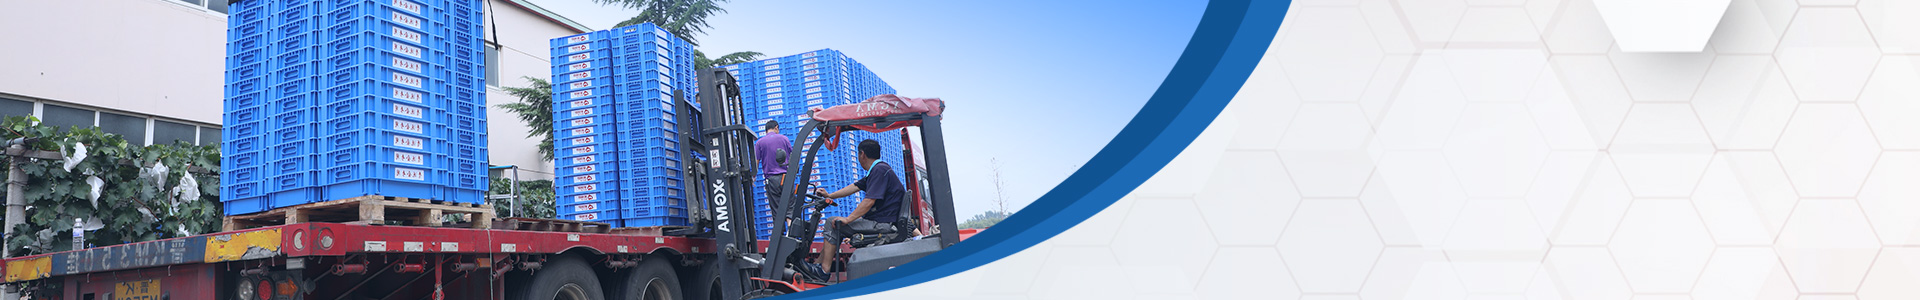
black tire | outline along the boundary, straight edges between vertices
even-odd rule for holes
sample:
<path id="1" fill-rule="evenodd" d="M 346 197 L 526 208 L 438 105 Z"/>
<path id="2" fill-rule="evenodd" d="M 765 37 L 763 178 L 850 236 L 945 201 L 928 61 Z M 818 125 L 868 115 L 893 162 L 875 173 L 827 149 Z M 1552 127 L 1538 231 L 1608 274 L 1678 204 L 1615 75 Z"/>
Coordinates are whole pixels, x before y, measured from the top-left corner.
<path id="1" fill-rule="evenodd" d="M 606 300 L 605 296 L 600 282 L 592 269 L 578 257 L 562 255 L 556 256 L 545 263 L 544 267 L 534 273 L 531 280 L 517 299 L 528 300 L 547 300 L 551 299 L 570 300 Z"/>
<path id="2" fill-rule="evenodd" d="M 688 300 L 732 300 L 730 299 L 724 299 L 721 293 L 721 281 L 715 265 L 712 262 L 700 265 L 694 266 L 685 269 L 690 276 L 685 278 L 686 280 L 682 282 L 683 286 L 682 291 Z"/>
<path id="3" fill-rule="evenodd" d="M 665 257 L 649 257 L 644 259 L 635 267 L 620 273 L 625 275 L 621 285 L 612 287 L 610 294 L 613 300 L 683 300 L 682 286 L 677 275 Z"/>
<path id="4" fill-rule="evenodd" d="M 742 296 L 741 300 L 746 300 L 767 298 L 782 295 L 784 295 L 784 293 L 780 291 L 771 289 L 760 289 L 758 290 L 751 291 Z"/>

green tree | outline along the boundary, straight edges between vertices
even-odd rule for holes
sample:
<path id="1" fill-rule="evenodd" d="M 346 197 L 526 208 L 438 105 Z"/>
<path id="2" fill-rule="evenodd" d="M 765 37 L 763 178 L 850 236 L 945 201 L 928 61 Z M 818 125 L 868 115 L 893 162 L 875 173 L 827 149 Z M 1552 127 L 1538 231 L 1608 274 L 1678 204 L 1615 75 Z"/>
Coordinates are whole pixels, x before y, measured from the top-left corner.
<path id="1" fill-rule="evenodd" d="M 960 229 L 981 229 L 990 227 L 1003 220 L 1011 214 L 999 211 L 987 211 L 973 217 L 959 225 Z"/>
<path id="2" fill-rule="evenodd" d="M 717 58 L 710 59 L 701 51 L 695 50 L 694 64 L 697 70 L 712 68 L 748 62 L 755 60 L 765 55 L 761 53 L 752 51 L 736 52 L 724 55 Z"/>
<path id="3" fill-rule="evenodd" d="M 512 215 L 508 212 L 517 206 L 505 199 L 490 199 L 489 202 L 495 207 L 497 216 L 503 218 L 510 216 L 534 218 L 552 218 L 556 215 L 555 204 L 555 191 L 551 180 L 530 180 L 519 182 L 517 210 Z M 509 178 L 493 178 L 490 187 L 490 194 L 504 195 L 513 193 L 511 189 L 513 180 Z"/>
<path id="4" fill-rule="evenodd" d="M 695 46 L 699 46 L 698 37 L 705 34 L 704 30 L 712 28 L 705 18 L 727 11 L 718 5 L 721 0 L 594 0 L 599 4 L 616 5 L 628 9 L 640 10 L 640 14 L 614 25 L 617 27 L 651 23 Z M 762 53 L 750 51 L 734 52 L 710 60 L 702 52 L 695 50 L 696 70 L 747 62 L 763 57 Z"/>
<path id="5" fill-rule="evenodd" d="M 528 125 L 527 137 L 539 137 L 541 141 L 537 148 L 539 154 L 546 160 L 552 160 L 554 156 L 552 88 L 550 83 L 543 79 L 528 77 L 522 77 L 531 83 L 526 87 L 504 87 L 509 94 L 519 98 L 519 102 L 500 104 L 495 106 L 516 114 L 518 118 Z"/>
<path id="6" fill-rule="evenodd" d="M 221 154 L 218 147 L 184 144 L 139 146 L 130 144 L 120 136 L 103 132 L 96 128 L 73 128 L 62 130 L 39 124 L 38 119 L 30 117 L 11 117 L 0 122 L 0 140 L 26 138 L 28 150 L 57 151 L 76 160 L 31 159 L 19 166 L 28 178 L 25 189 L 26 221 L 14 228 L 15 235 L 7 237 L 8 251 L 16 255 L 26 255 L 71 250 L 73 242 L 71 233 L 78 224 L 86 234 L 84 244 L 100 246 L 187 236 L 218 231 L 222 214 L 219 198 Z M 0 171 L 13 166 L 0 164 Z"/>
<path id="7" fill-rule="evenodd" d="M 704 30 L 712 28 L 705 18 L 727 11 L 719 7 L 718 2 L 726 2 L 724 0 L 593 0 L 604 5 L 617 5 L 624 8 L 639 10 L 639 14 L 614 26 L 619 27 L 647 23 L 651 23 L 695 46 L 699 45 L 696 35 L 704 35 Z"/>

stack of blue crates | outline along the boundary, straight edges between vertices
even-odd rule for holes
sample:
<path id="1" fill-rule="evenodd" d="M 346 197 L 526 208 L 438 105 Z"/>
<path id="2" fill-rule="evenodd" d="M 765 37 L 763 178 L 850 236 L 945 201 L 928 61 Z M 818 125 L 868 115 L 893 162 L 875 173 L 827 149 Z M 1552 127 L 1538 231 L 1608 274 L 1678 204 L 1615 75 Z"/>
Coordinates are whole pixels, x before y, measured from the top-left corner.
<path id="1" fill-rule="evenodd" d="M 558 214 L 564 219 L 601 222 L 630 227 L 688 225 L 686 196 L 677 116 L 672 96 L 676 88 L 693 85 L 692 46 L 650 23 L 553 39 L 551 43 L 555 94 L 556 174 L 562 178 L 556 188 Z"/>
<path id="2" fill-rule="evenodd" d="M 441 200 L 462 203 L 484 203 L 487 175 L 481 7 L 478 1 L 450 0 L 344 0 L 310 1 L 256 0 L 233 3 L 230 8 L 226 102 L 223 120 L 230 129 L 223 132 L 223 166 L 231 170 L 223 175 L 223 207 L 228 215 L 253 213 L 293 205 L 371 195 Z"/>
<path id="3" fill-rule="evenodd" d="M 793 55 L 725 66 L 739 80 L 746 114 L 755 128 L 769 120 L 780 122 L 781 133 L 797 140 L 796 134 L 809 119 L 808 110 L 860 102 L 878 95 L 896 93 L 891 87 L 863 65 L 836 50 L 824 49 Z M 896 174 L 903 174 L 902 146 L 899 129 L 882 133 L 858 132 L 841 132 L 839 148 L 831 151 L 823 150 L 816 159 L 813 175 L 808 178 L 809 184 L 832 191 L 849 185 L 867 173 L 856 161 L 857 146 L 860 141 L 870 139 L 880 142 L 883 149 L 882 160 L 892 166 Z M 757 236 L 761 239 L 769 239 L 773 224 L 772 211 L 767 205 L 764 181 L 755 181 L 755 215 Z M 846 216 L 851 214 L 864 192 L 842 200 L 843 204 L 824 211 L 824 216 Z M 816 133 L 809 136 L 802 144 L 809 145 L 819 138 Z"/>

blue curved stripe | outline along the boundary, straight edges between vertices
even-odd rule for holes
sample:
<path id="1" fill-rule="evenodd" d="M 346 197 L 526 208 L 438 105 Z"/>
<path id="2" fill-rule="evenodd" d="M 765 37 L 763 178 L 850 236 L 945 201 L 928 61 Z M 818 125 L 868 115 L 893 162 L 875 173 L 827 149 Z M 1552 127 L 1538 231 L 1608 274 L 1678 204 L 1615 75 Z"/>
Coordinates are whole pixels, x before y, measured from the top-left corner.
<path id="1" fill-rule="evenodd" d="M 907 286 L 945 277 L 1004 258 L 1055 236 L 1105 209 L 1156 173 L 1185 148 L 1207 127 L 1241 88 L 1272 42 L 1291 1 L 1215 0 L 1210 2 L 1186 49 L 1158 90 L 1121 132 L 1083 167 L 1042 197 L 992 228 L 944 250 L 891 270 L 857 280 L 787 296 L 777 299 L 834 299 L 858 296 Z"/>

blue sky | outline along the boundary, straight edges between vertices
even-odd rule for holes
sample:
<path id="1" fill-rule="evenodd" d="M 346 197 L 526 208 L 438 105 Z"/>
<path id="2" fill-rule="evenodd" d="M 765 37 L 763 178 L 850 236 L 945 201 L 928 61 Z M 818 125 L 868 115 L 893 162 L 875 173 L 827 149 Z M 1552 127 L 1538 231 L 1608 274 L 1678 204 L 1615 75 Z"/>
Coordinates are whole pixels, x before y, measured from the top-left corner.
<path id="1" fill-rule="evenodd" d="M 721 4 L 728 12 L 708 19 L 713 28 L 697 38 L 702 51 L 714 56 L 737 51 L 759 51 L 772 58 L 831 47 L 866 65 L 906 97 L 938 97 L 948 102 L 945 124 L 957 216 L 963 220 L 993 207 L 994 190 L 989 160 L 998 159 L 1010 208 L 1019 209 L 1048 191 L 1107 144 L 1159 86 L 1186 45 L 1204 9 L 1205 1 L 819 1 L 737 0 Z M 534 3 L 595 29 L 606 29 L 636 13 L 583 0 L 529 0 Z"/>

